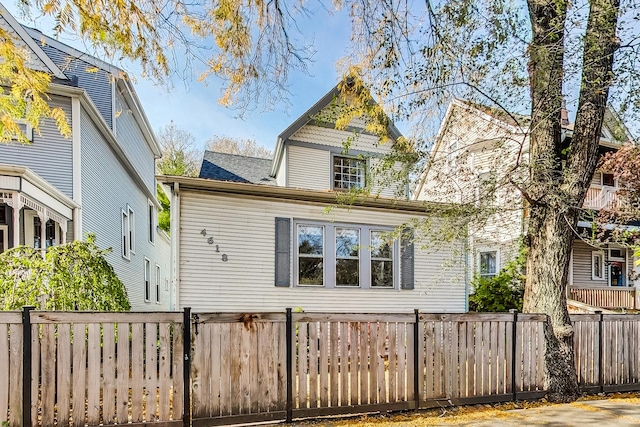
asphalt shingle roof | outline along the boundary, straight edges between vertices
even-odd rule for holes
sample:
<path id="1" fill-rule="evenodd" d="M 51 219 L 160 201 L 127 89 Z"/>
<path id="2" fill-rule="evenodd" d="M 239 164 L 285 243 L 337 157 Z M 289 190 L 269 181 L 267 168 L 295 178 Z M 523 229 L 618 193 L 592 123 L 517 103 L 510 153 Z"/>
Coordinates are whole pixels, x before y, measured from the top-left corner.
<path id="1" fill-rule="evenodd" d="M 275 184 L 275 180 L 269 176 L 271 171 L 272 159 L 267 159 L 208 151 L 205 151 L 199 177 L 213 180 L 272 185 Z"/>

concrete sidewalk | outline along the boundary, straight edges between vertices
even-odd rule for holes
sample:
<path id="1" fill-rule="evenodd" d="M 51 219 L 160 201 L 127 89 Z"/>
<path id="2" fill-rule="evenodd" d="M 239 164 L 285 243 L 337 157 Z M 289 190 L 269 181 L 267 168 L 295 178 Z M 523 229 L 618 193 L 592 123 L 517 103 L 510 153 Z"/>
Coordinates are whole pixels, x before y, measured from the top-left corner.
<path id="1" fill-rule="evenodd" d="M 640 402 L 636 399 L 616 399 L 610 400 L 579 401 L 574 403 L 545 406 L 527 409 L 504 411 L 504 417 L 494 418 L 490 420 L 477 420 L 456 424 L 458 425 L 487 427 L 491 426 L 500 427 L 523 426 L 578 426 L 582 427 L 591 426 L 603 427 L 608 426 L 640 426 Z"/>
<path id="2" fill-rule="evenodd" d="M 536 426 L 559 427 L 569 426 L 584 427 L 613 427 L 640 426 L 640 398 L 634 397 L 626 397 L 601 400 L 586 400 L 565 404 L 550 404 L 522 409 L 477 408 L 465 407 L 459 412 L 451 409 L 442 416 L 431 413 L 408 413 L 385 417 L 364 417 L 359 419 L 331 420 L 318 420 L 295 423 L 291 426 L 340 427 L 413 427 L 431 426 L 502 427 L 521 427 Z"/>

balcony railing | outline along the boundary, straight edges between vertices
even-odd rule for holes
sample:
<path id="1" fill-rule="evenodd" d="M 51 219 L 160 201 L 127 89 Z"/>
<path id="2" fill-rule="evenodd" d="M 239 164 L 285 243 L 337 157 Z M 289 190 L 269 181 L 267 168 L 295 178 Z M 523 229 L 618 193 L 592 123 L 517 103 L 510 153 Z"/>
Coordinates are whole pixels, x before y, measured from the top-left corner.
<path id="1" fill-rule="evenodd" d="M 615 208 L 618 202 L 618 198 L 616 192 L 617 188 L 607 188 L 592 186 L 588 189 L 583 205 L 584 208 L 598 210 L 607 208 L 608 209 Z"/>
<path id="2" fill-rule="evenodd" d="M 638 305 L 636 298 L 636 289 L 632 287 L 581 287 L 571 286 L 569 290 L 569 298 L 590 305 L 607 309 L 637 309 Z"/>

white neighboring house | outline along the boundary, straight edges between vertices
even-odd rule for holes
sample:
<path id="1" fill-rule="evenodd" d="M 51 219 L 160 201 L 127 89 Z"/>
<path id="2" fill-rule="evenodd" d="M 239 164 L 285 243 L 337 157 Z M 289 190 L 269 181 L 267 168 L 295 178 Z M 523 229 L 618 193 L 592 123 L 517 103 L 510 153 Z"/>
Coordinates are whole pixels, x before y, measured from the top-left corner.
<path id="1" fill-rule="evenodd" d="M 488 107 L 471 104 L 457 99 L 452 101 L 441 124 L 431 157 L 415 191 L 414 198 L 418 200 L 440 200 L 471 201 L 485 185 L 496 185 L 495 198 L 491 201 L 497 210 L 481 223 L 473 223 L 469 225 L 470 275 L 494 276 L 516 255 L 521 237 L 525 234 L 527 223 L 527 205 L 521 194 L 512 186 L 501 187 L 495 180 L 507 174 L 518 161 L 527 163 L 529 143 L 527 135 L 528 116 L 512 116 Z M 594 175 L 583 205 L 585 219 L 579 222 L 574 242 L 569 275 L 569 296 L 579 301 L 607 308 L 637 308 L 635 287 L 640 285 L 634 267 L 632 250 L 611 244 L 597 249 L 578 237 L 578 233 L 587 233 L 591 226 L 588 216 L 589 211 L 599 210 L 615 204 L 618 184 L 611 175 L 598 170 Z M 617 149 L 630 138 L 626 129 L 615 113 L 607 109 L 600 144 L 600 154 Z M 573 124 L 568 122 L 566 111 L 563 116 L 563 138 L 569 140 L 572 136 Z M 451 192 L 452 186 L 443 185 L 443 178 L 456 185 L 456 192 Z"/>
<path id="2" fill-rule="evenodd" d="M 300 307 L 307 311 L 368 312 L 410 312 L 415 308 L 431 312 L 465 312 L 467 305 L 463 241 L 444 242 L 412 239 L 413 231 L 407 227 L 400 238 L 389 233 L 416 219 L 431 218 L 437 226 L 437 215 L 425 213 L 425 204 L 407 200 L 408 191 L 403 181 L 386 185 L 376 179 L 371 197 L 358 197 L 350 207 L 334 206 L 346 189 L 359 188 L 369 181 L 371 170 L 392 147 L 400 132 L 392 126 L 387 130 L 392 142 L 380 145 L 378 136 L 365 133 L 363 120 L 354 120 L 347 130 L 336 130 L 333 123 L 321 123 L 318 113 L 333 106 L 339 91 L 336 87 L 278 136 L 274 161 L 209 152 L 205 153 L 200 178 L 158 177 L 171 195 L 173 278 L 179 308 L 189 306 L 198 311 L 281 311 L 288 307 Z M 343 145 L 348 138 L 351 144 L 347 153 Z"/>
<path id="3" fill-rule="evenodd" d="M 20 244 L 41 248 L 81 239 L 88 233 L 96 233 L 98 246 L 114 250 L 106 257 L 126 287 L 133 310 L 169 310 L 170 244 L 168 236 L 157 227 L 158 202 L 156 197 L 155 160 L 162 154 L 130 81 L 122 70 L 59 42 L 33 29 L 21 26 L 0 3 L 0 26 L 14 36 L 15 41 L 27 49 L 34 68 L 50 73 L 52 77 L 49 93 L 51 106 L 63 108 L 71 126 L 72 136 L 68 140 L 62 136 L 52 120 L 42 119 L 40 135 L 25 125 L 25 131 L 32 143 L 26 146 L 18 143 L 0 144 L 0 252 Z"/>

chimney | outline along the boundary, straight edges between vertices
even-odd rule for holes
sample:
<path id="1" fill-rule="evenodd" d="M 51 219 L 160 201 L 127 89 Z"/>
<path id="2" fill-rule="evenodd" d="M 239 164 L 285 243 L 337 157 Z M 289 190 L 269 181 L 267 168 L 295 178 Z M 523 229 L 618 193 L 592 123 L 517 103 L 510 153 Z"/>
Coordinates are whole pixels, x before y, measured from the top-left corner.
<path id="1" fill-rule="evenodd" d="M 561 114 L 561 125 L 564 126 L 568 125 L 569 123 L 568 115 L 568 111 L 566 108 L 566 101 L 564 100 L 562 101 Z"/>

